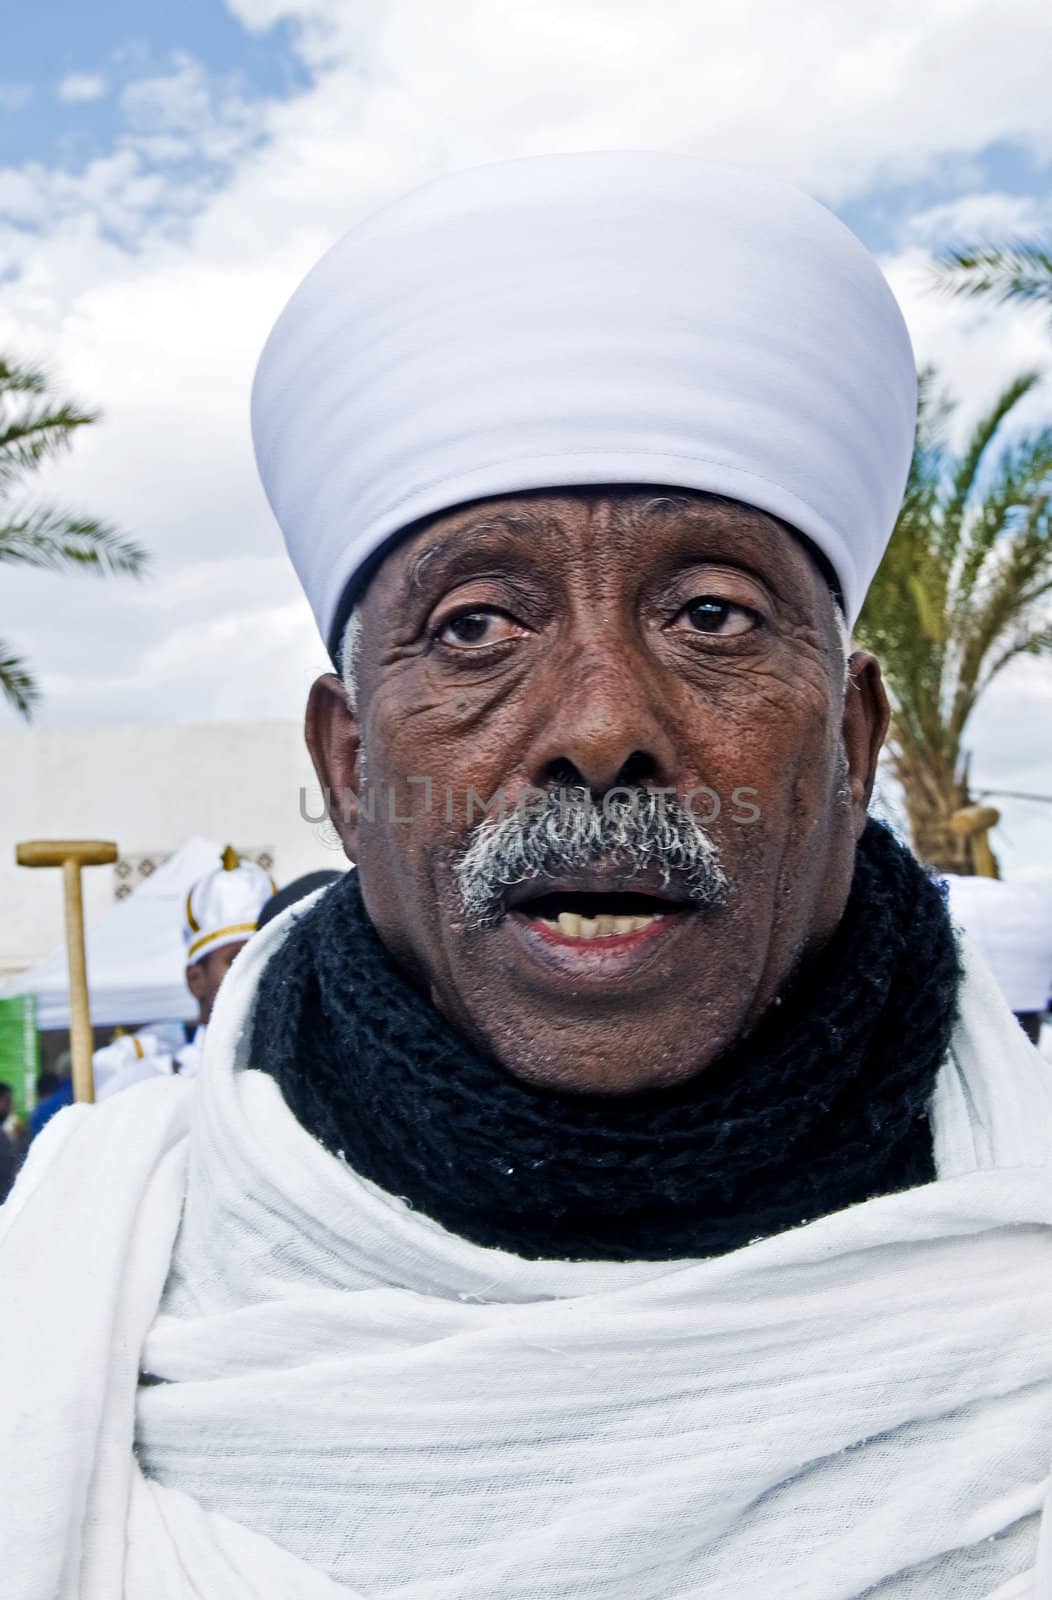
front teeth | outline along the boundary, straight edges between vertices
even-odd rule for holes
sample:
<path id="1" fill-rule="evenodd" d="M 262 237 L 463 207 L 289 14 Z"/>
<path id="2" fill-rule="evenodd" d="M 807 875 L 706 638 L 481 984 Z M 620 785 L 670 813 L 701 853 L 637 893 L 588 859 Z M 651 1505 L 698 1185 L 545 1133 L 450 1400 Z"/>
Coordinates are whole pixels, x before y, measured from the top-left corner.
<path id="1" fill-rule="evenodd" d="M 571 912 L 562 912 L 555 923 L 544 918 L 546 925 L 559 931 L 564 937 L 588 941 L 617 934 L 625 934 L 637 931 L 658 920 L 658 915 L 634 916 L 624 916 L 600 915 L 593 919 Z"/>

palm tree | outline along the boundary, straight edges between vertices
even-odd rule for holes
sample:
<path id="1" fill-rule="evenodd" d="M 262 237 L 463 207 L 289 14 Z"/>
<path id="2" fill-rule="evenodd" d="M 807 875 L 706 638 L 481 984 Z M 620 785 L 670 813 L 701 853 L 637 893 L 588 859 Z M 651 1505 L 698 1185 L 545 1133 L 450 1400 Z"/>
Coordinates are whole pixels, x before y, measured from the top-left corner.
<path id="1" fill-rule="evenodd" d="M 948 249 L 935 259 L 935 284 L 951 294 L 972 298 L 989 295 L 998 302 L 1043 303 L 1052 307 L 1052 241 L 1015 241 L 1002 247 L 984 244 Z"/>
<path id="2" fill-rule="evenodd" d="M 47 376 L 39 370 L 0 356 L 0 561 L 60 571 L 71 570 L 139 576 L 146 570 L 147 552 L 107 524 L 67 513 L 50 505 L 14 500 L 20 481 L 69 447 L 77 430 L 97 420 L 97 415 L 51 395 Z M 27 663 L 0 640 L 0 694 L 22 715 L 28 719 L 41 694 Z"/>
<path id="3" fill-rule="evenodd" d="M 918 437 L 903 505 L 891 541 L 856 627 L 856 638 L 881 659 L 893 707 L 888 747 L 893 771 L 902 784 L 913 842 L 920 857 L 939 871 L 971 872 L 968 844 L 951 828 L 951 817 L 972 802 L 968 784 L 969 755 L 964 740 L 969 719 L 988 685 L 1013 659 L 1052 651 L 1052 627 L 1047 598 L 1052 588 L 1052 427 L 1004 442 L 1002 426 L 1039 377 L 1025 373 L 1007 387 L 955 457 L 946 447 L 945 434 L 952 403 L 935 395 L 933 374 L 922 374 Z"/>

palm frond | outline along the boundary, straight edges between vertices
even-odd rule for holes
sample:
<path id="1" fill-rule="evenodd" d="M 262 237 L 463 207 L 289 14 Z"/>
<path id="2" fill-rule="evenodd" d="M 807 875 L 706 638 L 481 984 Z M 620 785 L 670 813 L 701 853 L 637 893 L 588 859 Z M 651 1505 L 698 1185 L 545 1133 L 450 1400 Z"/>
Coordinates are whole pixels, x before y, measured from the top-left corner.
<path id="1" fill-rule="evenodd" d="M 49 382 L 46 373 L 41 369 L 27 364 L 19 363 L 0 354 L 0 399 L 7 394 L 44 394 Z"/>
<path id="2" fill-rule="evenodd" d="M 938 389 L 935 373 L 929 368 L 919 373 L 919 404 L 916 440 L 903 500 L 890 545 L 874 579 L 855 630 L 857 637 L 883 661 L 894 661 L 901 666 L 890 689 L 897 701 L 901 718 L 931 704 L 931 683 L 939 679 L 945 644 L 947 563 L 940 555 L 942 505 L 952 466 L 947 460 L 946 431 L 954 406 Z"/>
<path id="3" fill-rule="evenodd" d="M 24 660 L 10 651 L 9 647 L 0 640 L 0 695 L 22 716 L 28 720 L 40 697 L 39 687 Z"/>
<path id="4" fill-rule="evenodd" d="M 969 438 L 967 445 L 952 474 L 952 487 L 944 506 L 941 519 L 943 531 L 941 546 L 947 560 L 952 560 L 960 544 L 965 516 L 983 466 L 998 430 L 1011 412 L 1040 379 L 1040 373 L 1033 371 L 1021 374 L 1003 390 L 988 413 L 976 424 Z"/>
<path id="5" fill-rule="evenodd" d="M 1039 656 L 1052 653 L 1052 623 L 1044 623 L 1033 627 L 1021 629 L 987 665 L 979 684 L 979 693 L 984 692 L 1003 669 L 1011 662 L 1023 656 Z"/>
<path id="6" fill-rule="evenodd" d="M 20 473 L 33 470 L 44 459 L 68 447 L 76 430 L 97 420 L 98 413 L 52 396 L 50 379 L 43 369 L 0 355 L 0 490 Z"/>
<path id="7" fill-rule="evenodd" d="M 21 474 L 36 469 L 46 458 L 58 455 L 70 447 L 76 430 L 97 420 L 97 413 L 81 410 L 69 404 L 57 406 L 43 405 L 23 409 L 18 414 L 5 417 L 0 410 L 0 489 Z"/>
<path id="8" fill-rule="evenodd" d="M 939 390 L 935 371 L 928 366 L 918 374 L 918 404 L 916 436 L 899 519 L 899 533 L 910 530 L 926 544 L 930 542 L 930 516 L 940 501 L 947 470 L 947 432 L 955 407 L 949 396 Z"/>
<path id="9" fill-rule="evenodd" d="M 970 717 L 989 684 L 1013 660 L 1052 651 L 1052 428 L 1002 443 L 1003 424 L 1037 379 L 1026 371 L 1004 390 L 955 457 L 946 447 L 944 427 L 949 401 L 937 399 L 933 375 L 924 375 L 916 449 L 903 504 L 889 545 L 854 631 L 881 661 L 893 710 L 888 753 L 906 792 L 906 804 L 918 851 L 945 870 L 961 870 L 959 850 L 947 820 L 967 799 L 967 751 L 964 740 Z"/>
<path id="10" fill-rule="evenodd" d="M 50 378 L 44 370 L 0 354 L 0 562 L 56 571 L 82 571 L 105 575 L 142 576 L 149 566 L 146 549 L 107 523 L 76 515 L 49 505 L 11 507 L 11 488 L 24 476 L 69 447 L 78 430 L 96 421 L 99 414 L 54 396 Z M 0 644 L 0 694 L 28 719 L 40 691 L 25 662 Z"/>
<path id="11" fill-rule="evenodd" d="M 1001 666 L 1018 654 L 1013 642 L 1023 633 L 1030 634 L 1035 606 L 1052 585 L 1052 541 L 1049 524 L 1049 495 L 1038 496 L 1014 529 L 1002 523 L 1002 541 L 981 591 L 974 596 L 970 609 L 959 611 L 956 681 L 947 725 L 952 739 L 959 740 L 981 690 L 991 682 L 990 660 L 1002 657 Z"/>
<path id="12" fill-rule="evenodd" d="M 1018 240 L 1002 246 L 983 244 L 951 248 L 943 252 L 935 261 L 933 270 L 936 287 L 952 295 L 972 298 L 990 294 L 997 302 L 1052 303 L 1052 243 L 1045 240 Z"/>
<path id="13" fill-rule="evenodd" d="M 1049 489 L 1052 485 L 1052 428 L 1022 440 L 1003 450 L 976 506 L 966 524 L 963 556 L 954 580 L 954 611 L 956 621 L 965 619 L 982 584 L 985 567 L 1007 537 L 1012 539 L 1015 550 L 1030 549 L 1034 556 L 1041 556 L 1041 528 L 1046 515 Z"/>
<path id="14" fill-rule="evenodd" d="M 108 575 L 143 576 L 150 558 L 144 548 L 105 523 L 76 517 L 58 509 L 43 506 L 28 512 L 18 519 L 0 525 L 0 561 L 53 570 L 91 570 Z"/>

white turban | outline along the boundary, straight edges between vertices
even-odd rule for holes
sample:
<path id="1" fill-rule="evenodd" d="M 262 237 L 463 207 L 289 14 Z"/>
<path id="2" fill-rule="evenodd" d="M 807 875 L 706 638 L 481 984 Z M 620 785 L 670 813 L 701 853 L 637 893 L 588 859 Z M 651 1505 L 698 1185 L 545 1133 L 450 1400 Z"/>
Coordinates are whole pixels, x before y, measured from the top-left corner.
<path id="1" fill-rule="evenodd" d="M 189 891 L 184 910 L 183 936 L 188 964 L 201 961 L 211 952 L 227 944 L 246 941 L 256 929 L 260 910 L 277 890 L 270 875 L 254 862 L 241 860 L 229 844 L 223 853 L 218 866 L 196 882 Z"/>
<path id="2" fill-rule="evenodd" d="M 279 319 L 261 357 L 253 393 L 253 432 L 260 475 L 323 636 L 335 652 L 350 598 L 390 539 L 418 519 L 479 498 L 530 489 L 607 484 L 654 484 L 718 493 L 774 514 L 808 537 L 833 567 L 852 623 L 889 539 L 901 499 L 914 439 L 916 368 L 902 315 L 874 259 L 830 212 L 786 183 L 756 171 L 669 154 L 603 153 L 543 157 L 456 173 L 410 194 L 350 232 L 311 271 Z"/>

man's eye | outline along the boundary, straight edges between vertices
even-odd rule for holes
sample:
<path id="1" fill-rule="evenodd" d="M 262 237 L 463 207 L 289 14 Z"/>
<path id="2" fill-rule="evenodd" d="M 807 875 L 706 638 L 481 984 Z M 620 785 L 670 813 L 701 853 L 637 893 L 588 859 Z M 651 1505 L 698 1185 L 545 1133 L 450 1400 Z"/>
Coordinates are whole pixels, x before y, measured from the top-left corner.
<path id="1" fill-rule="evenodd" d="M 447 619 L 441 626 L 437 635 L 440 642 L 459 648 L 478 648 L 521 636 L 524 630 L 505 614 L 494 610 L 477 609 L 459 613 Z"/>
<path id="2" fill-rule="evenodd" d="M 693 632 L 728 637 L 744 634 L 756 626 L 757 620 L 756 614 L 747 608 L 716 596 L 701 596 L 690 601 L 679 614 L 677 621 L 682 619 Z"/>

